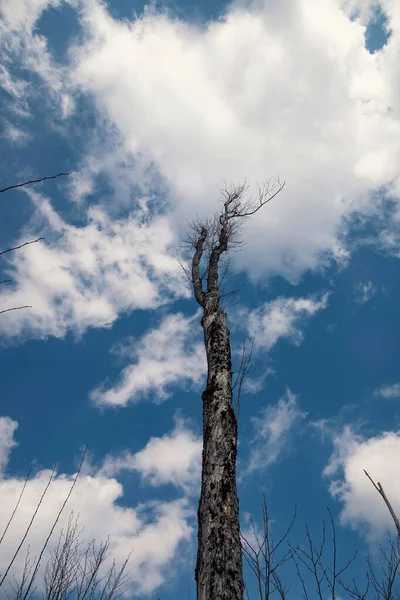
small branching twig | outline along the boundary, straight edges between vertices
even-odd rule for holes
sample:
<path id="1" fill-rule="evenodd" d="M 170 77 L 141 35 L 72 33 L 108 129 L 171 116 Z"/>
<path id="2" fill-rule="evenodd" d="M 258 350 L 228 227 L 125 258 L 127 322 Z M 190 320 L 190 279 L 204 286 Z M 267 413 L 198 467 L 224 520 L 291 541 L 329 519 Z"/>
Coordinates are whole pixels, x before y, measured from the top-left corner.
<path id="1" fill-rule="evenodd" d="M 341 575 L 346 572 L 357 556 L 357 552 L 346 562 L 342 568 L 338 568 L 336 529 L 333 517 L 329 508 L 327 507 L 331 527 L 332 537 L 332 561 L 331 566 L 324 566 L 323 561 L 326 545 L 326 527 L 324 519 L 322 522 L 322 533 L 320 545 L 316 547 L 308 526 L 306 526 L 306 533 L 308 550 L 299 547 L 293 548 L 293 560 L 295 565 L 298 578 L 301 584 L 304 600 L 309 600 L 310 596 L 307 589 L 306 583 L 301 571 L 301 564 L 310 573 L 315 583 L 315 596 L 321 600 L 329 599 L 334 600 L 338 598 L 336 590 L 338 583 L 346 592 L 350 589 L 341 581 Z"/>
<path id="2" fill-rule="evenodd" d="M 236 403 L 236 407 L 235 411 L 237 420 L 239 423 L 240 409 L 240 403 L 242 388 L 247 376 L 252 371 L 251 364 L 252 356 L 255 345 L 254 337 L 251 341 L 250 349 L 248 352 L 246 342 L 243 342 L 241 356 L 241 360 L 238 372 L 232 387 L 233 392 L 237 386 Z"/>
<path id="3" fill-rule="evenodd" d="M 276 591 L 281 598 L 281 600 L 285 600 L 287 596 L 287 587 L 283 585 L 281 578 L 278 572 L 281 567 L 292 558 L 292 550 L 290 549 L 278 556 L 277 551 L 286 539 L 293 527 L 296 517 L 296 508 L 291 522 L 277 543 L 274 543 L 270 531 L 270 521 L 265 496 L 263 496 L 262 508 L 263 528 L 260 536 L 257 532 L 253 519 L 251 517 L 250 522 L 255 543 L 254 545 L 241 533 L 243 555 L 257 580 L 258 592 L 260 600 L 269 600 L 270 596 Z"/>

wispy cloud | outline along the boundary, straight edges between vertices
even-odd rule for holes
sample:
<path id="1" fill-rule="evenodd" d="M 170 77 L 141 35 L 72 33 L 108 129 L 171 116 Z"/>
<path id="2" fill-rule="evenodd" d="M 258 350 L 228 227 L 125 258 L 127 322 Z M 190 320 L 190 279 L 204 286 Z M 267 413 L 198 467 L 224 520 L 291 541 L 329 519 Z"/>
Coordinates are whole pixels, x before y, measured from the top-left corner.
<path id="1" fill-rule="evenodd" d="M 373 297 L 377 290 L 373 283 L 370 281 L 364 283 L 360 282 L 355 287 L 354 294 L 358 303 L 363 304 L 369 301 Z"/>
<path id="2" fill-rule="evenodd" d="M 91 208 L 88 212 L 86 224 L 76 227 L 67 223 L 55 212 L 47 199 L 31 191 L 30 195 L 37 204 L 39 225 L 31 225 L 22 241 L 44 235 L 46 240 L 29 246 L 29 251 L 23 250 L 11 254 L 5 272 L 14 284 L 10 287 L 1 286 L 0 303 L 2 309 L 30 304 L 32 308 L 9 313 L 9 317 L 0 323 L 0 330 L 4 336 L 62 337 L 69 331 L 80 335 L 89 327 L 109 327 L 121 313 L 141 309 L 153 309 L 179 297 L 187 297 L 189 292 L 178 264 L 172 254 L 174 235 L 166 218 L 155 216 L 152 220 L 139 212 L 120 220 L 111 218 L 98 208 Z"/>
<path id="3" fill-rule="evenodd" d="M 248 465 L 245 471 L 246 474 L 261 469 L 266 469 L 278 460 L 281 455 L 287 448 L 290 443 L 292 433 L 297 425 L 306 417 L 307 413 L 303 411 L 298 407 L 297 400 L 297 396 L 291 392 L 289 387 L 285 393 L 279 400 L 276 405 L 266 406 L 263 410 L 260 416 L 252 418 L 254 432 Z"/>
<path id="4" fill-rule="evenodd" d="M 317 312 L 326 308 L 328 301 L 328 294 L 325 294 L 318 298 L 314 296 L 307 298 L 293 298 L 279 297 L 271 302 L 267 302 L 258 308 L 248 313 L 247 327 L 249 335 L 255 340 L 257 348 L 261 348 L 269 351 L 281 338 L 285 338 L 293 344 L 298 345 L 303 341 L 303 334 L 301 328 L 310 317 L 314 316 Z"/>
<path id="5" fill-rule="evenodd" d="M 135 403 L 151 394 L 155 402 L 167 399 L 172 385 L 199 385 L 203 379 L 206 369 L 206 362 L 203 342 L 195 341 L 194 328 L 197 324 L 199 313 L 191 317 L 185 317 L 182 313 L 167 315 L 157 328 L 151 330 L 139 340 L 132 341 L 132 355 L 133 363 L 124 368 L 118 380 L 113 386 L 107 387 L 103 385 L 92 391 L 91 398 L 98 405 L 124 406 L 129 402 Z"/>
<path id="6" fill-rule="evenodd" d="M 400 383 L 396 383 L 394 384 L 388 385 L 384 385 L 374 391 L 374 395 L 389 399 L 396 398 L 400 397 Z"/>

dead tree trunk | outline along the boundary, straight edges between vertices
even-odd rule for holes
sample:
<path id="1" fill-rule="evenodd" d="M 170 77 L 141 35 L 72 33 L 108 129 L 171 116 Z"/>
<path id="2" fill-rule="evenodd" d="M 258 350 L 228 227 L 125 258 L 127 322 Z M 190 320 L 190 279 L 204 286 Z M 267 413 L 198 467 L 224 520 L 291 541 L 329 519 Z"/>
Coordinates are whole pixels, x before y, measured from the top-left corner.
<path id="1" fill-rule="evenodd" d="M 237 423 L 232 404 L 232 384 L 230 340 L 226 313 L 220 308 L 218 293 L 206 299 L 202 323 L 206 349 L 208 368 L 207 386 L 202 395 L 203 405 L 203 450 L 201 495 L 198 513 L 199 530 L 198 535 L 198 555 L 196 571 L 197 595 L 198 600 L 225 599 L 243 599 L 242 562 L 239 521 L 239 511 L 236 484 Z"/>
<path id="2" fill-rule="evenodd" d="M 260 190 L 259 204 L 243 203 L 243 194 L 246 188 L 245 183 L 231 191 L 225 191 L 222 212 L 212 220 L 192 225 L 193 234 L 188 237 L 187 241 L 194 252 L 192 261 L 190 277 L 196 300 L 203 309 L 202 325 L 208 366 L 207 385 L 202 395 L 203 409 L 203 446 L 201 492 L 198 513 L 198 549 L 195 575 L 197 587 L 197 600 L 243 600 L 242 553 L 239 518 L 239 507 L 236 483 L 237 421 L 232 404 L 232 379 L 230 334 L 227 324 L 227 313 L 220 307 L 219 270 L 221 256 L 237 243 L 239 230 L 242 219 L 253 214 L 280 191 L 284 184 L 272 193 L 269 185 L 265 184 Z M 205 268 L 201 269 L 206 255 Z"/>

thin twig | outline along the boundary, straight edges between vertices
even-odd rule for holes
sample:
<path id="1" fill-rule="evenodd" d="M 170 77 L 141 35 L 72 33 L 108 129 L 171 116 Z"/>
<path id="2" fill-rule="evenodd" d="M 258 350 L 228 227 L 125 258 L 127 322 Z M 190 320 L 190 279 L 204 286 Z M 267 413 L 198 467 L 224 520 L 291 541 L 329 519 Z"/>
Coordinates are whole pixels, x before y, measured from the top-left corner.
<path id="1" fill-rule="evenodd" d="M 18 246 L 9 248 L 0 252 L 0 256 L 12 251 L 17 250 L 27 245 L 28 245 L 39 242 L 39 241 L 45 239 L 42 237 L 40 237 L 36 239 L 31 241 L 26 242 Z"/>
<path id="2" fill-rule="evenodd" d="M 250 352 L 247 352 L 246 342 L 243 342 L 242 348 L 241 361 L 238 373 L 235 382 L 232 387 L 232 390 L 234 390 L 237 384 L 238 387 L 237 392 L 236 404 L 236 408 L 235 412 L 237 421 L 239 421 L 240 411 L 240 404 L 242 388 L 251 367 L 251 361 L 255 343 L 254 336 L 251 342 Z"/>
<path id="3" fill-rule="evenodd" d="M 17 502 L 15 507 L 6 526 L 2 535 L 0 539 L 0 546 L 2 542 L 9 527 L 12 521 L 20 503 L 22 496 L 24 492 L 31 473 L 31 469 L 29 469 L 28 473 L 25 479 L 24 484 Z"/>
<path id="4" fill-rule="evenodd" d="M 26 538 L 34 520 L 50 485 L 54 475 L 56 469 L 56 465 L 54 465 L 53 469 L 48 482 L 43 492 L 34 512 L 29 524 L 21 541 L 15 552 L 13 557 L 0 581 L 0 588 L 3 583 L 20 550 Z"/>
<path id="5" fill-rule="evenodd" d="M 60 173 L 54 176 L 48 176 L 35 180 L 31 180 L 21 183 L 12 185 L 2 189 L 0 189 L 0 193 L 2 193 L 10 190 L 13 189 L 33 184 L 42 182 L 46 180 L 55 179 L 61 176 L 67 176 L 70 174 L 68 173 Z"/>
<path id="6" fill-rule="evenodd" d="M 19 310 L 28 308 L 32 308 L 32 306 L 31 305 L 27 305 L 25 306 L 15 307 L 7 309 L 1 310 L 0 313 L 1 314 L 16 310 Z"/>
<path id="7" fill-rule="evenodd" d="M 88 446 L 86 446 L 84 451 L 82 457 L 79 467 L 71 487 L 61 507 L 53 524 L 42 548 L 38 559 L 36 564 L 28 586 L 22 600 L 26 600 L 26 599 L 34 581 L 44 552 L 47 546 L 49 540 L 54 530 L 65 507 L 69 499 L 76 484 L 81 471 L 84 460 L 87 452 Z"/>

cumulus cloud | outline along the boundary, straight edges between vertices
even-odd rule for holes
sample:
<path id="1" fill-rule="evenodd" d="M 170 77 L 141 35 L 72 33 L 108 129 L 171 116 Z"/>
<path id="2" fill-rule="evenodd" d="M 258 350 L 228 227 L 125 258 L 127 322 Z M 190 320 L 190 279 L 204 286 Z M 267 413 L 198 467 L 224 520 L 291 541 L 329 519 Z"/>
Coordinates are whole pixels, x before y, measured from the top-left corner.
<path id="1" fill-rule="evenodd" d="M 288 387 L 285 393 L 279 400 L 276 405 L 269 405 L 264 408 L 260 416 L 252 418 L 254 433 L 250 455 L 246 473 L 250 473 L 262 469 L 266 469 L 277 461 L 290 442 L 290 436 L 296 426 L 306 417 L 306 413 L 298 407 L 297 398 Z"/>
<path id="2" fill-rule="evenodd" d="M 375 482 L 380 482 L 396 513 L 400 513 L 400 477 L 397 457 L 400 450 L 400 437 L 399 432 L 384 432 L 378 435 L 368 438 L 356 433 L 350 425 L 346 425 L 340 432 L 331 431 L 331 437 L 333 444 L 333 451 L 329 461 L 324 470 L 324 475 L 331 480 L 329 488 L 331 495 L 343 505 L 341 513 L 341 522 L 365 533 L 371 541 L 375 540 L 380 537 L 393 527 L 390 515 L 381 497 L 364 473 L 364 469 L 368 472 Z"/>
<path id="3" fill-rule="evenodd" d="M 279 173 L 288 182 L 283 192 L 244 226 L 244 238 L 251 241 L 235 259 L 236 268 L 246 270 L 253 277 L 278 273 L 295 283 L 305 270 L 320 268 L 332 256 L 341 261 L 346 254 L 342 239 L 342 223 L 350 221 L 354 210 L 370 215 L 377 209 L 371 193 L 384 188 L 396 203 L 400 197 L 400 101 L 397 66 L 400 41 L 398 3 L 393 0 L 380 1 L 392 33 L 385 47 L 371 55 L 365 47 L 365 29 L 373 12 L 358 0 L 296 0 L 290 3 L 257 1 L 231 4 L 219 20 L 195 25 L 148 7 L 140 18 L 115 20 L 104 2 L 89 0 L 69 3 L 76 8 L 80 29 L 78 45 L 71 36 L 68 62 L 56 65 L 44 38 L 34 27 L 46 8 L 60 9 L 66 4 L 60 0 L 18 0 L 13 11 L 5 0 L 1 4 L 6 55 L 44 80 L 47 101 L 66 118 L 74 118 L 73 97 L 78 93 L 93 101 L 97 117 L 93 128 L 100 142 L 91 149 L 92 132 L 88 132 L 88 145 L 82 171 L 71 178 L 71 194 L 81 199 L 92 192 L 97 177 L 105 174 L 125 203 L 130 202 L 129 187 L 136 183 L 151 186 L 162 180 L 170 213 L 164 218 L 166 228 L 180 229 L 187 218 L 212 212 L 220 184 L 248 177 L 251 193 L 256 194 L 256 182 Z M 29 87 L 5 67 L 0 76 L 24 112 Z M 91 316 L 82 317 L 82 327 L 103 323 L 115 313 L 103 298 Z M 380 237 L 380 244 L 394 251 L 393 235 L 390 231 Z M 58 310 L 58 292 L 52 293 L 47 308 L 51 315 Z M 41 280 L 32 281 L 31 296 L 40 295 Z M 49 249 L 46 258 L 58 262 L 59 255 Z M 82 294 L 86 292 L 86 278 L 81 279 Z M 11 321 L 28 318 L 14 314 Z M 118 156 L 115 152 L 115 135 L 118 139 Z M 121 167 L 135 163 L 138 169 Z M 18 324 L 11 334 L 19 334 Z"/>
<path id="4" fill-rule="evenodd" d="M 150 594 L 166 581 L 171 580 L 182 546 L 191 542 L 194 512 L 184 497 L 169 501 L 154 501 L 141 503 L 134 507 L 123 505 L 123 486 L 112 475 L 94 471 L 91 475 L 82 472 L 59 523 L 50 541 L 49 550 L 54 549 L 61 529 L 66 527 L 70 511 L 79 516 L 79 524 L 85 528 L 80 540 L 89 542 L 93 537 L 99 542 L 110 536 L 110 557 L 105 566 L 110 566 L 113 557 L 120 566 L 132 550 L 128 566 L 131 575 L 130 594 Z M 12 571 L 17 576 L 21 574 L 28 544 L 31 558 L 37 556 L 74 479 L 75 474 L 56 473 L 37 515 Z M 0 548 L 0 570 L 3 574 L 20 541 L 50 477 L 51 471 L 43 468 L 28 481 L 18 509 Z M 16 477 L 3 475 L 0 479 L 0 492 L 2 507 L 0 518 L 0 530 L 3 531 L 20 495 L 24 481 Z M 12 435 L 17 424 L 8 418 L 2 418 L 0 422 L 1 432 L 1 458 L 5 467 L 9 449 L 15 444 Z M 166 483 L 170 474 L 172 483 L 190 480 L 184 475 L 185 464 L 178 467 L 175 462 L 176 469 L 166 469 L 158 482 Z M 156 453 L 166 449 L 161 440 L 161 446 L 157 446 L 157 438 L 152 438 L 153 447 L 147 446 L 143 450 L 145 457 L 139 452 L 139 465 L 141 469 L 152 451 L 151 460 L 156 461 Z M 192 438 L 181 438 L 188 449 Z M 184 432 L 182 423 L 179 431 L 182 436 Z M 193 468 L 188 462 L 187 468 Z M 154 477 L 151 484 L 156 484 Z"/>
<path id="5" fill-rule="evenodd" d="M 328 299 L 328 294 L 324 294 L 318 299 L 317 297 L 301 298 L 291 298 L 279 297 L 272 301 L 264 303 L 263 305 L 252 311 L 248 315 L 247 327 L 249 335 L 254 338 L 257 347 L 270 351 L 280 338 L 285 338 L 295 345 L 299 345 L 303 339 L 303 334 L 300 328 L 308 318 L 314 315 L 319 311 L 326 308 Z"/>
<path id="6" fill-rule="evenodd" d="M 123 406 L 130 402 L 136 402 L 152 394 L 156 402 L 168 398 L 170 386 L 186 384 L 199 385 L 203 379 L 206 369 L 206 363 L 203 343 L 194 341 L 195 336 L 193 332 L 199 319 L 198 311 L 193 317 L 186 317 L 181 313 L 168 315 L 163 319 L 158 328 L 150 330 L 139 340 L 132 341 L 131 355 L 134 362 L 124 368 L 117 382 L 112 387 L 100 386 L 91 392 L 91 398 L 96 404 L 103 405 Z"/>
<path id="7" fill-rule="evenodd" d="M 374 395 L 389 399 L 396 398 L 400 397 L 400 383 L 396 383 L 394 384 L 388 385 L 384 385 L 374 391 Z"/>
<path id="8" fill-rule="evenodd" d="M 197 493 L 200 481 L 202 446 L 202 438 L 189 429 L 186 423 L 182 419 L 178 419 L 172 432 L 159 438 L 152 437 L 141 451 L 134 454 L 128 451 L 118 456 L 106 456 L 99 473 L 108 476 L 117 476 L 121 471 L 129 470 L 139 472 L 144 481 L 153 486 L 158 486 L 169 483 L 181 488 L 187 493 L 193 492 Z"/>
<path id="9" fill-rule="evenodd" d="M 233 3 L 221 19 L 202 26 L 191 24 L 153 10 L 145 11 L 143 17 L 131 22 L 113 20 L 104 4 L 89 0 L 83 9 L 84 43 L 75 48 L 71 78 L 79 88 L 93 97 L 99 110 L 124 134 L 127 151 L 140 154 L 153 161 L 170 186 L 176 200 L 176 217 L 179 223 L 187 216 L 212 210 L 218 184 L 246 176 L 252 184 L 279 171 L 288 183 L 284 193 L 246 225 L 246 237 L 252 241 L 236 262 L 252 273 L 277 272 L 294 280 L 305 270 L 320 265 L 326 254 L 339 247 L 337 233 L 344 217 L 369 205 L 369 192 L 389 183 L 397 195 L 399 143 L 399 102 L 395 67 L 399 41 L 396 17 L 398 9 L 392 0 L 382 3 L 393 31 L 385 48 L 372 55 L 365 47 L 365 22 L 360 18 L 351 19 L 355 10 L 337 0 L 282 2 Z"/>
<path id="10" fill-rule="evenodd" d="M 120 220 L 112 220 L 99 208 L 90 208 L 85 225 L 76 226 L 66 223 L 52 208 L 48 200 L 30 191 L 40 207 L 41 214 L 46 218 L 47 224 L 40 227 L 40 231 L 47 239 L 8 255 L 9 263 L 4 273 L 14 282 L 12 287 L 1 286 L 0 295 L 1 310 L 30 304 L 28 309 L 11 312 L 0 324 L 1 333 L 5 336 L 18 336 L 45 337 L 49 335 L 63 337 L 68 330 L 81 335 L 89 327 L 109 327 L 121 313 L 138 309 L 153 309 L 179 297 L 187 297 L 189 293 L 178 264 L 170 250 L 175 238 L 167 220 L 162 217 L 150 219 L 139 213 Z M 35 234 L 31 236 L 36 238 L 39 228 L 35 228 Z"/>

